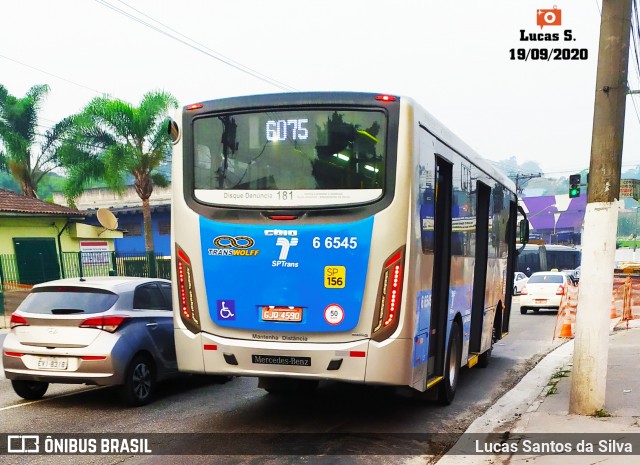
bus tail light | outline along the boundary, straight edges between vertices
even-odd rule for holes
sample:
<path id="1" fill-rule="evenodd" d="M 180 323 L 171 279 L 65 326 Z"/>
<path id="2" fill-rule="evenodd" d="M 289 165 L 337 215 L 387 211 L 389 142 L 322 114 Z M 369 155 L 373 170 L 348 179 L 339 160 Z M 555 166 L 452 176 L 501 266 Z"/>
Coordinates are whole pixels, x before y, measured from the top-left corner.
<path id="1" fill-rule="evenodd" d="M 405 246 L 403 246 L 393 253 L 385 262 L 380 281 L 378 297 L 374 314 L 374 319 L 372 333 L 372 338 L 376 341 L 381 341 L 389 337 L 395 330 L 399 323 L 404 264 Z"/>
<path id="2" fill-rule="evenodd" d="M 189 330 L 195 334 L 201 332 L 199 315 L 194 285 L 192 268 L 190 258 L 176 242 L 175 247 L 176 255 L 176 272 L 178 288 L 178 296 L 180 316 L 182 321 Z"/>
<path id="3" fill-rule="evenodd" d="M 386 102 L 392 102 L 397 100 L 398 99 L 394 96 L 390 95 L 383 94 L 385 95 L 378 95 L 374 98 L 376 98 L 376 100 Z"/>

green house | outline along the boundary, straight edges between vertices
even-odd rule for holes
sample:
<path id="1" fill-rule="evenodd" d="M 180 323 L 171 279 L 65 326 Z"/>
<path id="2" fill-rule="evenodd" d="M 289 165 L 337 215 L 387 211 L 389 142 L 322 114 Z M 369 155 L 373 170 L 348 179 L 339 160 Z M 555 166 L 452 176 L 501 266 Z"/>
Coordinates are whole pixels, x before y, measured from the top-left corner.
<path id="1" fill-rule="evenodd" d="M 0 188 L 0 282 L 27 285 L 32 285 L 37 283 L 68 276 L 78 276 L 77 270 L 88 255 L 103 253 L 106 258 L 109 252 L 114 250 L 113 239 L 122 237 L 122 232 L 109 230 L 99 226 L 83 224 L 84 214 L 78 210 L 27 197 L 12 191 Z M 70 262 L 69 257 L 75 257 Z"/>

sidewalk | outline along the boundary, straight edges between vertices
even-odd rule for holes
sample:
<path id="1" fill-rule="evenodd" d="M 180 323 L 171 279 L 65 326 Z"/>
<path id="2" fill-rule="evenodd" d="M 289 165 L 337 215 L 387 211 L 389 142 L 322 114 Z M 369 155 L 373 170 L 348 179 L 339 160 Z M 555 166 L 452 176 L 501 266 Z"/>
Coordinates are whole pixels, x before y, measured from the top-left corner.
<path id="1" fill-rule="evenodd" d="M 474 421 L 451 451 L 438 461 L 438 465 L 483 464 L 527 464 L 564 465 L 604 463 L 611 464 L 640 464 L 640 386 L 640 320 L 632 320 L 629 325 L 629 330 L 623 322 L 610 334 L 609 343 L 606 399 L 603 417 L 572 415 L 568 414 L 573 356 L 573 340 L 564 344 L 547 356 L 521 380 L 519 384 L 496 402 L 485 414 Z M 524 453 L 522 445 L 527 438 L 534 440 L 541 437 L 535 433 L 543 433 L 559 442 L 564 442 L 568 436 L 554 436 L 554 433 L 578 433 L 573 438 L 587 438 L 595 440 L 596 447 L 593 455 Z M 475 450 L 475 439 L 480 439 L 481 445 L 489 433 L 509 434 L 509 441 L 518 443 L 518 453 L 488 453 L 481 455 L 460 455 Z M 607 434 L 620 443 L 632 443 L 633 455 L 598 455 L 599 436 L 586 436 L 590 433 Z M 490 440 L 495 442 L 495 436 Z"/>

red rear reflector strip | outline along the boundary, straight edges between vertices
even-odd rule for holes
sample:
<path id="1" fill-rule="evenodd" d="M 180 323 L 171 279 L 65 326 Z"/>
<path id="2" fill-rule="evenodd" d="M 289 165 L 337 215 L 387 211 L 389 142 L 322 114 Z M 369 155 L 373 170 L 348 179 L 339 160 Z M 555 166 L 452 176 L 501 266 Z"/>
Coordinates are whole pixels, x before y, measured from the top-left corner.
<path id="1" fill-rule="evenodd" d="M 217 345 L 211 344 L 206 344 L 203 346 L 204 350 L 217 350 Z"/>
<path id="2" fill-rule="evenodd" d="M 21 357 L 25 354 L 22 353 L 16 352 L 6 352 L 5 350 L 4 354 L 7 356 L 14 357 Z"/>
<path id="3" fill-rule="evenodd" d="M 349 355 L 351 356 L 349 357 L 366 357 L 366 352 L 362 351 L 350 351 Z"/>
<path id="4" fill-rule="evenodd" d="M 376 100 L 381 101 L 396 101 L 396 97 L 395 96 L 385 95 L 378 95 L 377 97 L 376 95 Z"/>
<path id="5" fill-rule="evenodd" d="M 178 256 L 188 264 L 190 264 L 190 261 L 187 255 L 180 249 L 178 249 L 177 254 L 178 252 Z"/>
<path id="6" fill-rule="evenodd" d="M 194 110 L 203 108 L 203 104 L 191 104 L 186 107 L 186 110 Z"/>
<path id="7" fill-rule="evenodd" d="M 402 251 L 398 251 L 398 252 L 388 259 L 384 266 L 387 268 L 392 264 L 397 261 L 399 261 L 402 256 Z"/>
<path id="8" fill-rule="evenodd" d="M 268 217 L 273 220 L 293 220 L 297 219 L 297 216 L 289 215 L 276 215 Z"/>
<path id="9" fill-rule="evenodd" d="M 86 361 L 93 361 L 106 360 L 107 357 L 105 356 L 83 356 L 82 355 L 81 360 Z"/>

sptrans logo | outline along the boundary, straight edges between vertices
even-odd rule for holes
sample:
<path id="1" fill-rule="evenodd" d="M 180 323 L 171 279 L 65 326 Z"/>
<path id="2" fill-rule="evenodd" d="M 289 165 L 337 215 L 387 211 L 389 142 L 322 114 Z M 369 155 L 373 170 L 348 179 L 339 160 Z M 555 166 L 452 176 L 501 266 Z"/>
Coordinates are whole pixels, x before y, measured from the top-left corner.
<path id="1" fill-rule="evenodd" d="M 287 261 L 291 247 L 294 247 L 298 245 L 299 240 L 297 236 L 297 230 L 288 230 L 274 229 L 264 231 L 265 236 L 276 237 L 276 246 L 280 246 L 280 253 L 277 260 L 272 260 L 272 267 L 297 268 L 299 264 L 296 262 L 291 262 Z"/>

